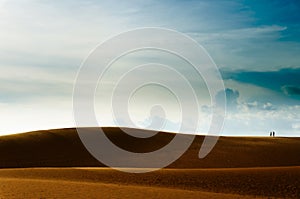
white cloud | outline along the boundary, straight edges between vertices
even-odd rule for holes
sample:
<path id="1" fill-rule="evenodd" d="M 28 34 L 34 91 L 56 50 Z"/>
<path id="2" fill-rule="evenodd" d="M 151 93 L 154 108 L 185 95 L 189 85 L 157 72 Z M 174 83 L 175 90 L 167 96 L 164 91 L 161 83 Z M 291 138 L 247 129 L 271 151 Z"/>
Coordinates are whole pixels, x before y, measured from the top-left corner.
<path id="1" fill-rule="evenodd" d="M 43 128 L 53 128 L 73 125 L 71 101 L 72 86 L 78 68 L 83 60 L 96 45 L 113 35 L 132 28 L 144 26 L 155 26 L 171 28 L 188 33 L 205 47 L 219 66 L 237 69 L 261 70 L 272 67 L 277 68 L 299 64 L 299 42 L 280 42 L 284 32 L 289 30 L 288 26 L 273 25 L 253 26 L 255 20 L 248 9 L 238 1 L 223 1 L 216 3 L 205 1 L 196 2 L 160 3 L 150 1 L 116 2 L 106 1 L 97 2 L 93 1 L 17 1 L 11 0 L 4 3 L 0 0 L 0 101 L 5 97 L 10 103 L 1 104 L 0 120 L 1 118 L 0 133 L 18 132 Z M 254 134 L 274 127 L 284 134 L 297 133 L 299 120 L 299 107 L 295 106 L 278 107 L 273 101 L 259 102 L 260 99 L 274 98 L 279 99 L 278 95 L 270 90 L 226 80 L 227 86 L 239 91 L 239 99 L 234 101 L 237 106 L 238 112 L 228 114 L 228 123 L 223 132 L 231 134 L 238 133 L 243 134 L 246 127 Z M 197 86 L 197 94 L 201 102 L 205 104 L 209 100 L 202 86 L 195 81 L 193 85 Z M 203 126 L 199 132 L 204 132 L 207 127 L 209 115 L 207 110 L 201 119 Z M 110 125 L 112 121 L 108 120 L 104 123 Z M 194 75 L 189 71 L 185 71 L 186 74 Z M 178 121 L 171 117 L 170 121 Z M 127 64 L 137 63 L 132 61 Z"/>
<path id="2" fill-rule="evenodd" d="M 300 130 L 300 123 L 294 123 L 293 125 L 292 123 L 292 128 L 298 130 Z"/>
<path id="3" fill-rule="evenodd" d="M 300 109 L 298 105 L 292 106 L 283 105 L 276 107 L 276 109 L 269 107 L 273 107 L 271 103 L 262 104 L 262 106 L 257 103 L 253 103 L 254 106 L 249 107 L 247 103 L 239 104 L 239 110 L 235 112 L 228 112 L 226 118 L 224 129 L 224 135 L 248 135 L 252 136 L 259 135 L 266 135 L 267 137 L 269 131 L 276 131 L 278 136 L 299 136 L 300 134 L 299 129 L 294 127 L 297 127 L 297 123 L 300 119 Z M 293 110 L 293 112 L 290 111 Z"/>
<path id="4" fill-rule="evenodd" d="M 233 41 L 248 39 L 276 39 L 281 37 L 280 32 L 285 30 L 288 28 L 287 27 L 275 25 L 270 25 L 272 26 L 267 26 L 253 27 L 236 29 L 230 30 L 226 30 L 210 33 L 190 33 L 188 34 L 195 38 L 199 41 L 202 42 L 213 42 L 223 40 L 235 40 Z"/>
<path id="5" fill-rule="evenodd" d="M 26 132 L 35 130 L 59 128 L 74 127 L 73 118 L 71 108 L 72 104 L 70 100 L 63 100 L 61 99 L 54 102 L 51 100 L 44 102 L 37 101 L 28 103 L 8 104 L 0 103 L 0 119 L 1 123 L 0 128 L 0 135 Z"/>

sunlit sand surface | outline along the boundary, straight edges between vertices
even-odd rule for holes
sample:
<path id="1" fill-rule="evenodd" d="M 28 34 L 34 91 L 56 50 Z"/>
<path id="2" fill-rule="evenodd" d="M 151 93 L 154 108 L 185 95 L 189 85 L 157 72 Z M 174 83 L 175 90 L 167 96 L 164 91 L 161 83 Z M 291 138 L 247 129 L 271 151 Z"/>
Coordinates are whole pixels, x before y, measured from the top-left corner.
<path id="1" fill-rule="evenodd" d="M 75 197 L 84 198 L 86 197 L 91 198 L 95 197 L 108 198 L 160 198 L 163 196 L 169 198 L 179 197 L 182 198 L 248 198 L 299 198 L 300 194 L 300 167 L 273 167 L 275 168 L 211 169 L 164 169 L 150 173 L 140 174 L 126 173 L 107 168 L 49 168 L 15 169 L 0 169 L 0 191 L 2 198 L 71 198 Z"/>
<path id="2" fill-rule="evenodd" d="M 154 172 L 139 174 L 122 172 L 105 167 L 91 156 L 84 147 L 74 129 L 59 129 L 57 130 L 41 131 L 0 137 L 0 198 L 142 198 L 282 198 L 300 198 L 300 138 L 241 137 L 221 137 L 215 147 L 208 156 L 203 159 L 198 159 L 198 153 L 204 136 L 197 136 L 190 148 L 182 157 L 168 167 Z M 167 143 L 173 138 L 174 134 L 164 133 L 159 133 L 148 141 L 131 138 L 122 134 L 118 128 L 106 128 L 106 132 L 112 141 L 122 147 L 139 152 L 152 150 L 160 147 Z M 140 133 L 148 133 L 142 129 Z M 124 170 L 132 170 L 131 167 Z"/>
<path id="3" fill-rule="evenodd" d="M 234 198 L 241 198 L 241 195 L 229 194 L 215 193 L 196 191 L 185 190 L 165 188 L 137 186 L 108 184 L 100 183 L 79 182 L 73 181 L 51 180 L 13 179 L 5 178 L 0 180 L 0 188 L 1 198 L 101 198 L 105 199 L 118 198 L 130 199 L 135 198 L 182 198 L 193 199 L 197 198 L 202 199 L 213 198 L 211 199 Z M 243 196 L 243 198 L 254 198 L 247 196 Z"/>

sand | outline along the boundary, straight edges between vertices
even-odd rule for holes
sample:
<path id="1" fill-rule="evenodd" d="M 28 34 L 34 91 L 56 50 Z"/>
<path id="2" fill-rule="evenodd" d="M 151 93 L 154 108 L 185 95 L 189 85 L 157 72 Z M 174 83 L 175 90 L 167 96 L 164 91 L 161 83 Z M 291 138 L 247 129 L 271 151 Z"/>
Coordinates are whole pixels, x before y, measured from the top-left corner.
<path id="1" fill-rule="evenodd" d="M 51 180 L 22 179 L 15 179 L 5 178 L 0 180 L 0 198 L 100 198 L 104 199 L 121 198 L 125 199 L 140 198 L 179 198 L 196 199 L 194 198 L 203 199 L 210 198 L 214 199 L 231 198 L 253 198 L 248 196 L 243 196 L 232 194 L 213 193 L 207 192 L 183 190 L 166 188 L 137 186 L 108 184 L 100 183 L 81 182 L 73 181 Z"/>
<path id="2" fill-rule="evenodd" d="M 150 173 L 140 174 L 126 173 L 106 168 L 89 154 L 80 141 L 75 129 L 60 129 L 56 130 L 40 131 L 0 137 L 0 198 L 300 198 L 300 138 L 243 137 L 221 137 L 212 152 L 204 159 L 198 159 L 198 153 L 204 137 L 198 135 L 190 148 L 181 158 L 166 168 Z M 117 128 L 106 128 L 105 132 L 112 141 L 121 147 L 130 151 L 145 152 L 157 149 L 167 143 L 173 138 L 174 134 L 161 132 L 149 140 L 132 138 L 125 135 Z M 141 130 L 141 134 L 150 132 Z"/>
<path id="3" fill-rule="evenodd" d="M 203 159 L 198 158 L 199 150 L 203 141 L 204 136 L 197 136 L 191 146 L 181 158 L 169 166 L 169 168 L 220 168 L 265 167 L 292 166 L 300 166 L 300 138 L 260 137 L 220 137 L 216 145 L 208 156 Z M 59 129 L 55 130 L 50 130 L 33 132 L 7 136 L 0 136 L 0 168 L 49 167 L 100 167 L 105 166 L 90 155 L 81 142 L 75 129 Z M 103 128 L 107 136 L 117 145 L 127 150 L 135 152 L 145 152 L 154 150 L 161 147 L 170 142 L 175 134 L 169 133 L 161 132 L 148 139 L 130 137 L 117 128 Z M 150 132 L 143 130 L 139 130 L 144 134 Z M 94 128 L 90 128 L 92 132 Z M 161 154 L 164 156 L 169 154 Z"/>
<path id="4" fill-rule="evenodd" d="M 85 194 L 95 194 L 95 196 L 114 196 L 117 198 L 129 197 L 133 194 L 140 196 L 145 192 L 144 198 L 156 198 L 162 193 L 167 196 L 173 198 L 173 194 L 177 193 L 184 198 L 192 198 L 197 196 L 197 198 L 206 198 L 203 196 L 216 197 L 214 198 L 223 197 L 235 198 L 244 197 L 253 198 L 257 197 L 274 198 L 300 198 L 300 167 L 271 167 L 269 168 L 202 169 L 164 169 L 150 173 L 142 174 L 125 173 L 108 168 L 38 168 L 16 169 L 0 169 L 0 179 L 1 183 L 0 188 L 2 197 L 13 197 L 13 195 L 23 198 L 32 198 L 30 194 L 38 194 L 34 196 L 41 196 L 50 198 L 55 197 L 71 197 L 73 193 L 78 193 L 81 197 L 89 196 Z M 122 193 L 119 197 L 115 196 L 116 193 Z"/>

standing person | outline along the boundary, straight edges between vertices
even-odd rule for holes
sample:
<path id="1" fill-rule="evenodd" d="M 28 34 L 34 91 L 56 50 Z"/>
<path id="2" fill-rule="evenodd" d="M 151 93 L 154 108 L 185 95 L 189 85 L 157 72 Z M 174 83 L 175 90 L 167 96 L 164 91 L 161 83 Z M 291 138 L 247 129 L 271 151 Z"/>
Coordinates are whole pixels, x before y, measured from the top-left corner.
<path id="1" fill-rule="evenodd" d="M 275 131 L 273 131 L 272 135 L 273 133 L 273 137 L 275 137 Z"/>
<path id="2" fill-rule="evenodd" d="M 270 133 L 270 137 L 272 137 L 272 130 Z"/>

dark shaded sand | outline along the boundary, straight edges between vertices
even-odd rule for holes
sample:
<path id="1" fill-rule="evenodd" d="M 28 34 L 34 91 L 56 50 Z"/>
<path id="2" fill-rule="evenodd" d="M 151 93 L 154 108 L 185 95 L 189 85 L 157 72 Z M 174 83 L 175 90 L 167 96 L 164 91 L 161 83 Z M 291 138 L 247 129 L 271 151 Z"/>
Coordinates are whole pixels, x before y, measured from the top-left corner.
<path id="1" fill-rule="evenodd" d="M 86 151 L 74 129 L 62 129 L 58 130 L 41 131 L 0 137 L 0 167 L 4 168 L 0 170 L 0 198 L 115 198 L 218 198 L 263 197 L 300 198 L 300 138 L 240 137 L 221 137 L 212 152 L 205 159 L 198 159 L 198 153 L 204 137 L 197 136 L 189 150 L 178 160 L 166 169 L 144 174 L 125 173 L 107 168 L 78 168 L 82 167 L 99 167 L 104 166 L 97 161 Z M 141 152 L 151 151 L 162 147 L 172 139 L 175 134 L 165 133 L 160 133 L 149 139 L 133 138 L 124 134 L 117 128 L 105 128 L 106 135 L 119 146 L 130 151 Z M 34 168 L 20 169 L 27 167 L 49 167 L 47 168 Z M 77 167 L 75 168 L 48 168 L 50 167 Z M 139 130 L 143 133 L 149 133 L 149 131 Z"/>
<path id="2" fill-rule="evenodd" d="M 300 166 L 300 138 L 244 137 L 220 137 L 216 145 L 209 155 L 203 159 L 198 159 L 198 153 L 204 137 L 202 136 L 197 136 L 188 151 L 178 160 L 168 168 L 220 168 L 263 167 L 296 166 Z M 0 168 L 49 167 L 83 167 L 104 166 L 92 157 L 87 151 L 81 142 L 75 129 L 60 129 L 56 130 L 40 131 L 14 135 L 6 136 L 0 136 Z M 104 128 L 107 136 L 117 145 L 127 150 L 137 152 L 143 152 L 152 151 L 161 147 L 170 142 L 175 134 L 161 132 L 150 138 L 135 138 L 127 135 L 117 128 Z M 149 131 L 139 130 L 143 133 L 149 133 Z M 89 128 L 92 132 L 94 128 Z"/>

